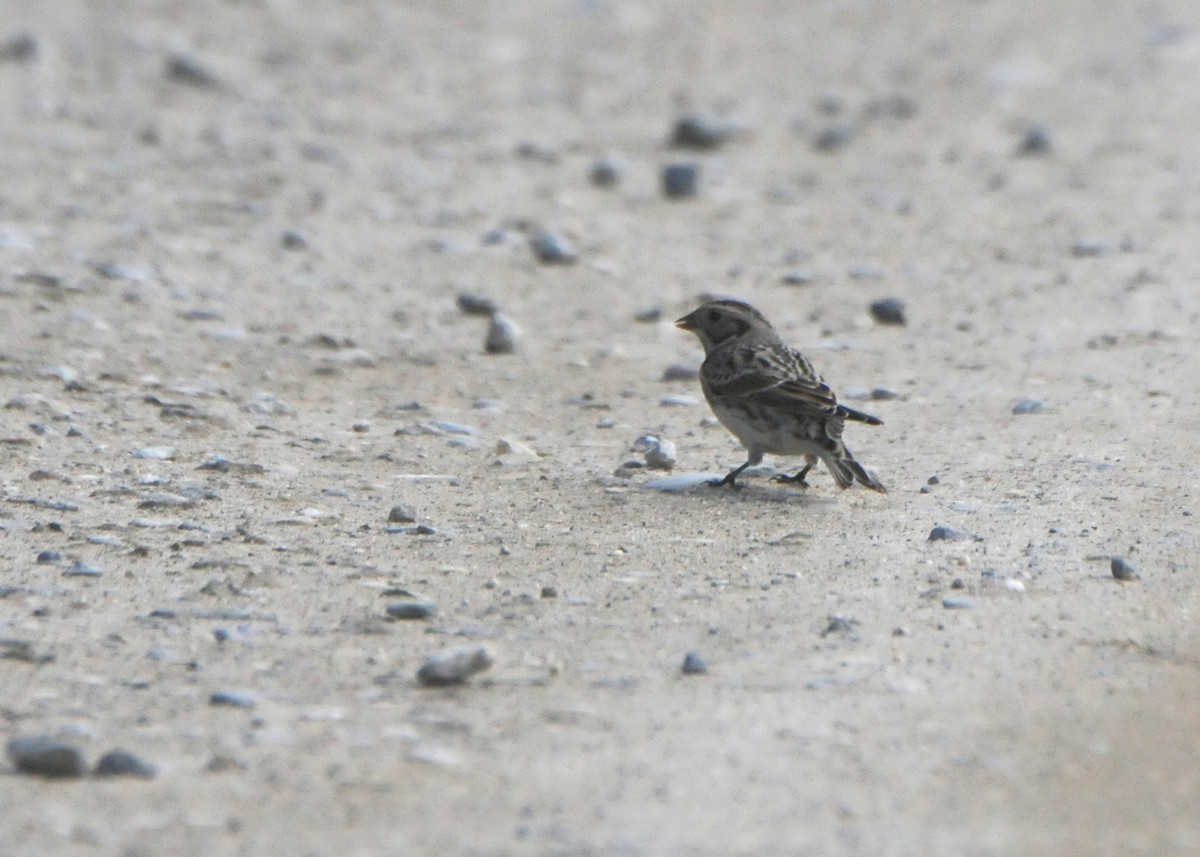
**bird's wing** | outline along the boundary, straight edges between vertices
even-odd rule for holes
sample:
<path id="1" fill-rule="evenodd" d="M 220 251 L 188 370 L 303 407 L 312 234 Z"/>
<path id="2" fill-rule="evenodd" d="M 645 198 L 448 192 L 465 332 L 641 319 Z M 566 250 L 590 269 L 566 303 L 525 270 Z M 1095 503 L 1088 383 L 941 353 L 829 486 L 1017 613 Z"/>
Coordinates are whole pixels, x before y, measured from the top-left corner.
<path id="1" fill-rule="evenodd" d="M 805 358 L 797 352 L 784 346 L 765 346 L 760 344 L 740 348 L 730 354 L 728 359 L 721 362 L 721 371 L 714 371 L 712 366 L 707 373 L 710 390 L 717 395 L 748 399 L 759 404 L 789 412 L 809 414 L 832 415 L 837 412 L 838 403 L 831 389 L 815 372 Z"/>
<path id="2" fill-rule="evenodd" d="M 782 345 L 771 346 L 756 345 L 741 348 L 729 355 L 730 359 L 721 362 L 721 371 L 713 371 L 713 367 L 707 372 L 709 389 L 716 395 L 747 399 L 761 405 L 800 415 L 832 417 L 858 421 L 873 425 L 881 425 L 882 421 L 875 417 L 840 404 L 832 390 L 801 353 Z"/>

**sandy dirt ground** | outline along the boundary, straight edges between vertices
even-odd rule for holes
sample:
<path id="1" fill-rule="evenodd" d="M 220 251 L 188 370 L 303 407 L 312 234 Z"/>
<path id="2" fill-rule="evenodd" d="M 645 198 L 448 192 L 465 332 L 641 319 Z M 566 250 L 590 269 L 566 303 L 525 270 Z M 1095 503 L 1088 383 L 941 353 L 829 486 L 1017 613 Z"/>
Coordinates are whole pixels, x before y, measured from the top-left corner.
<path id="1" fill-rule="evenodd" d="M 1193 0 L 948 0 L 400 2 L 7 0 L 0 22 L 0 401 L 0 656 L 0 737 L 53 736 L 96 758 L 119 746 L 157 767 L 154 778 L 44 779 L 0 760 L 0 855 L 247 855 L 1159 855 L 1200 853 L 1200 670 L 1196 438 L 1200 428 L 1200 19 Z M 656 479 L 729 470 L 744 452 L 710 416 L 694 378 L 662 380 L 671 364 L 698 365 L 699 343 L 671 325 L 709 293 L 756 304 L 854 405 L 882 416 L 884 427 L 849 426 L 846 440 L 891 492 L 839 491 L 823 469 L 801 491 L 755 477 L 744 491 L 650 489 Z M 460 687 L 424 688 L 416 671 L 433 654 L 482 646 L 495 663 Z M 521 328 L 515 354 L 485 354 L 486 320 L 455 305 L 460 293 L 490 298 Z M 738 132 L 708 151 L 669 147 L 673 122 L 686 112 L 730 123 Z M 622 468 L 645 433 L 675 442 L 674 474 Z M 695 197 L 665 199 L 659 171 L 676 162 L 700 167 Z M 548 229 L 577 249 L 574 265 L 539 262 L 528 239 Z M 431 619 L 388 621 L 387 606 L 416 596 L 438 606 Z M 907 325 L 877 324 L 868 305 L 887 296 L 905 301 Z M 589 172 L 604 157 L 619 173 L 616 186 L 594 185 Z M 1141 580 L 1114 581 L 1110 556 L 1134 563 Z M 685 653 L 700 654 L 708 672 L 683 674 Z M 929 541 L 936 525 L 963 532 L 963 540 Z"/>

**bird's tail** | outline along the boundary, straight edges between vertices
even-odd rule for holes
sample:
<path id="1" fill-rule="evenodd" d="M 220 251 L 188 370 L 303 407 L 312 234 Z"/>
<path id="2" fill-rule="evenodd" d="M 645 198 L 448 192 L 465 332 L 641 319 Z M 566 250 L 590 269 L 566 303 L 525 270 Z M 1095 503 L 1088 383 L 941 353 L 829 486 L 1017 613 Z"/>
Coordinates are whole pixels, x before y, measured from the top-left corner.
<path id="1" fill-rule="evenodd" d="M 856 461 L 850 451 L 841 443 L 837 443 L 836 447 L 821 455 L 822 459 L 840 488 L 845 489 L 857 482 L 870 489 L 882 493 L 887 493 L 887 489 L 878 479 L 874 473 Z"/>

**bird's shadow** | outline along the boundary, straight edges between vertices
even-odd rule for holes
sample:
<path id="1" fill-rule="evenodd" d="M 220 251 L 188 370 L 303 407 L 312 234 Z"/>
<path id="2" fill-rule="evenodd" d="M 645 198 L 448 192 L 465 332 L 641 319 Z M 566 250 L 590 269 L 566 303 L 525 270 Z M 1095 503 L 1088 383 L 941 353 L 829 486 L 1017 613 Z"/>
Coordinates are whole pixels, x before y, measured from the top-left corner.
<path id="1" fill-rule="evenodd" d="M 673 474 L 648 481 L 641 484 L 642 489 L 672 494 L 723 497 L 734 500 L 757 502 L 795 503 L 801 505 L 812 505 L 832 502 L 832 498 L 825 492 L 812 493 L 812 489 L 787 486 L 754 476 L 750 479 L 740 478 L 736 489 L 726 485 L 714 484 L 724 477 L 724 473 L 691 472 Z"/>

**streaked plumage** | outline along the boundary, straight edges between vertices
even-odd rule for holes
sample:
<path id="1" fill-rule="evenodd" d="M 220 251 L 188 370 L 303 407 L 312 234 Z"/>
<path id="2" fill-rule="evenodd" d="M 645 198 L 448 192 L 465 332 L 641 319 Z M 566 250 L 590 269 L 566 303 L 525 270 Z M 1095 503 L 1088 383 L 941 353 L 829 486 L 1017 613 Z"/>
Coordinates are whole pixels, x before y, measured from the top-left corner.
<path id="1" fill-rule="evenodd" d="M 766 318 L 754 308 L 740 301 L 722 300 L 708 302 L 675 323 L 679 327 L 697 334 L 707 353 L 700 372 L 701 387 L 716 417 L 748 449 L 748 460 L 716 483 L 737 487 L 736 478 L 746 467 L 760 464 L 765 453 L 805 456 L 806 465 L 797 475 L 780 479 L 806 485 L 805 476 L 818 460 L 824 462 L 841 489 L 857 483 L 886 494 L 886 490 L 875 475 L 858 463 L 842 441 L 843 426 L 847 420 L 882 426 L 880 419 L 840 404 L 831 390 L 804 355 L 784 344 Z"/>

